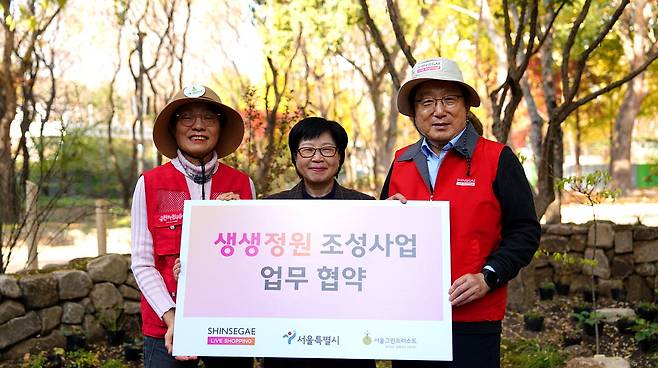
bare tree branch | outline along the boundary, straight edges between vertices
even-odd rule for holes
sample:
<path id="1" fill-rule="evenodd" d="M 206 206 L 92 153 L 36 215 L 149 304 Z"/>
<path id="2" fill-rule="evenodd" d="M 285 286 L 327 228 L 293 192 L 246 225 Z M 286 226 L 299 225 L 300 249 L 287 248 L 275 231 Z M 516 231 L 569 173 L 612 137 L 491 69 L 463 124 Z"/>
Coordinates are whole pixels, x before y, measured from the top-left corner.
<path id="1" fill-rule="evenodd" d="M 417 63 L 411 52 L 411 49 L 404 36 L 404 32 L 402 29 L 398 8 L 396 4 L 393 0 L 387 0 L 387 7 L 389 14 L 390 19 L 397 41 L 397 42 L 408 61 L 409 65 L 413 67 Z"/>
<path id="2" fill-rule="evenodd" d="M 384 59 L 386 65 L 396 90 L 400 88 L 401 84 L 400 79 L 397 74 L 391 55 L 384 43 L 380 32 L 374 21 L 370 15 L 368 6 L 366 0 L 359 0 L 362 8 L 363 14 L 371 34 Z"/>

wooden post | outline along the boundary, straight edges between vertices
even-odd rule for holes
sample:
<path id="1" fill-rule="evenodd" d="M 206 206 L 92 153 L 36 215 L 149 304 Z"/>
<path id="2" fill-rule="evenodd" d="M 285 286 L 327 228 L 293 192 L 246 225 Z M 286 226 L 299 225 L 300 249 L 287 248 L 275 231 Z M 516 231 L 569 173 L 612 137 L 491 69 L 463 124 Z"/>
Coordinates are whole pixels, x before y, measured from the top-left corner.
<path id="1" fill-rule="evenodd" d="M 27 269 L 38 269 L 38 254 L 37 233 L 37 206 L 38 188 L 36 184 L 30 181 L 26 181 L 26 225 L 25 229 L 27 234 L 26 239 L 28 250 Z"/>
<path id="2" fill-rule="evenodd" d="M 106 215 L 105 211 L 106 207 L 105 201 L 102 199 L 97 199 L 95 202 L 96 210 L 95 208 L 96 220 L 97 236 L 98 256 L 107 254 L 107 246 L 106 223 Z"/>

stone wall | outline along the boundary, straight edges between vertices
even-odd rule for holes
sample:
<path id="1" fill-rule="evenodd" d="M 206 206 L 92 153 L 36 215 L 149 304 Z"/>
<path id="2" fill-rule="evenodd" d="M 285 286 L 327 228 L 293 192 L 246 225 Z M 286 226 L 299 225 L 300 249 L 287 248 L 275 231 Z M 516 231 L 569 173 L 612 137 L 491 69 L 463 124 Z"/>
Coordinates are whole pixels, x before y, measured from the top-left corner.
<path id="1" fill-rule="evenodd" d="M 550 281 L 557 283 L 570 284 L 572 292 L 577 292 L 589 287 L 592 273 L 594 274 L 598 290 L 604 296 L 610 296 L 610 290 L 615 288 L 624 290 L 628 301 L 653 301 L 658 285 L 658 228 L 635 225 L 618 225 L 608 222 L 598 222 L 596 228 L 592 222 L 584 225 L 566 224 L 542 225 L 541 247 L 552 253 L 566 253 L 572 260 L 593 259 L 597 262 L 594 268 L 578 261 L 571 264 L 557 260 L 547 255 L 536 256 L 531 264 L 534 274 L 535 282 Z"/>
<path id="2" fill-rule="evenodd" d="M 70 262 L 67 266 L 42 270 L 34 274 L 22 274 L 0 275 L 0 359 L 4 360 L 21 358 L 27 352 L 33 353 L 58 347 L 64 347 L 66 343 L 65 334 L 71 331 L 79 330 L 85 333 L 88 341 L 92 343 L 105 339 L 104 327 L 113 323 L 120 324 L 131 336 L 140 335 L 140 293 L 129 266 L 131 257 L 114 254 L 91 259 L 79 259 Z"/>

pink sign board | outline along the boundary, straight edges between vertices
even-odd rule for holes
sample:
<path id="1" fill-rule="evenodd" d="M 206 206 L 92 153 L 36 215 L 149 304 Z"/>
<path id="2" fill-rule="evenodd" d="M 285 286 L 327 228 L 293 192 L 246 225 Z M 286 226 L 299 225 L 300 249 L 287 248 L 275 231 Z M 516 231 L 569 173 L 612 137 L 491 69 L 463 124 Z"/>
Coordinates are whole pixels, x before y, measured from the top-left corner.
<path id="1" fill-rule="evenodd" d="M 408 326 L 428 326 L 432 323 L 449 324 L 452 315 L 446 293 L 450 283 L 448 207 L 446 202 L 411 202 L 405 205 L 392 201 L 188 201 L 185 208 L 181 257 L 183 266 L 178 292 L 175 349 L 188 344 L 179 342 L 181 334 L 195 334 L 184 326 L 203 334 L 202 348 L 187 347 L 184 354 L 209 355 L 350 357 L 369 357 L 374 354 L 381 360 L 389 355 L 371 349 L 369 354 L 341 349 L 337 352 L 309 351 L 280 351 L 266 347 L 269 338 L 273 344 L 281 344 L 282 330 L 266 333 L 272 321 L 294 324 L 302 320 L 307 327 L 329 322 L 336 331 L 335 342 L 347 339 L 355 326 L 365 324 L 368 339 L 372 339 L 367 324 L 393 322 L 398 330 L 400 321 L 406 321 Z M 417 342 L 404 354 L 411 354 L 408 359 L 418 359 L 425 347 Z M 408 333 L 419 338 L 434 332 L 413 327 Z M 242 334 L 226 334 L 224 326 L 246 327 Z M 259 329 L 258 336 L 253 336 L 251 328 Z M 355 333 L 362 340 L 364 331 Z"/>

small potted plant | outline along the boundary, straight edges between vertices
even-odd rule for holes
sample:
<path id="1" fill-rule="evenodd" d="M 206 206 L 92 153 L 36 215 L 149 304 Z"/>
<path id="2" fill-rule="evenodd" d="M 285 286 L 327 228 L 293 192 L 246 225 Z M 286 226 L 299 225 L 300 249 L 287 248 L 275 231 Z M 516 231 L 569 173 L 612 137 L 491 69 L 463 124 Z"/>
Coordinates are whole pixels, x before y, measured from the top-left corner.
<path id="1" fill-rule="evenodd" d="M 125 332 L 123 329 L 123 324 L 121 323 L 122 309 L 120 308 L 105 308 L 98 311 L 97 313 L 100 324 L 104 327 L 108 341 L 111 346 L 118 346 L 122 344 L 125 337 Z"/>
<path id="2" fill-rule="evenodd" d="M 143 347 L 143 340 L 132 340 L 124 342 L 123 346 L 123 350 L 124 358 L 128 361 L 136 361 L 141 359 L 141 355 Z"/>
<path id="3" fill-rule="evenodd" d="M 530 311 L 524 315 L 524 328 L 529 331 L 539 332 L 543 330 L 544 317 L 541 313 L 534 311 Z"/>
<path id="4" fill-rule="evenodd" d="M 76 327 L 64 329 L 59 332 L 65 337 L 66 341 L 66 351 L 69 352 L 85 349 L 87 346 L 86 335 L 82 332 L 81 328 L 76 326 Z"/>
<path id="5" fill-rule="evenodd" d="M 566 284 L 558 282 L 558 283 L 555 284 L 555 289 L 557 294 L 563 296 L 568 296 L 570 291 L 570 284 Z"/>
<path id="6" fill-rule="evenodd" d="M 602 319 L 602 315 L 596 311 L 592 312 L 584 311 L 580 313 L 575 313 L 571 315 L 578 321 L 578 323 L 582 326 L 584 331 L 587 336 L 596 336 L 596 330 L 598 330 L 598 335 L 600 336 L 602 332 L 602 326 L 603 324 Z"/>
<path id="7" fill-rule="evenodd" d="M 634 318 L 624 317 L 620 317 L 615 323 L 616 326 L 619 332 L 619 333 L 629 335 L 634 333 L 633 328 L 634 327 L 636 322 Z"/>
<path id="8" fill-rule="evenodd" d="M 612 299 L 616 301 L 625 301 L 626 299 L 626 295 L 627 293 L 625 289 L 621 288 L 611 288 L 610 291 Z"/>
<path id="9" fill-rule="evenodd" d="M 539 286 L 539 292 L 540 300 L 552 300 L 555 293 L 555 284 L 551 282 L 541 282 Z"/>
<path id="10" fill-rule="evenodd" d="M 653 352 L 658 350 L 658 323 L 654 322 L 651 322 L 641 318 L 637 318 L 636 325 L 632 328 L 635 332 L 635 339 L 640 349 L 644 353 L 648 353 Z"/>
<path id="11" fill-rule="evenodd" d="M 572 320 L 576 322 L 579 320 L 575 317 L 575 315 L 580 314 L 583 312 L 588 312 L 588 313 L 592 311 L 592 305 L 588 303 L 581 303 L 579 304 L 574 306 L 573 309 Z"/>
<path id="12" fill-rule="evenodd" d="M 583 298 L 585 302 L 589 303 L 593 303 L 593 295 L 594 293 L 594 297 L 599 298 L 599 292 L 596 287 L 590 287 L 583 288 L 582 292 Z"/>
<path id="13" fill-rule="evenodd" d="M 654 321 L 658 314 L 658 310 L 655 304 L 647 302 L 640 302 L 637 306 L 635 310 L 638 317 L 643 319 L 647 321 Z"/>
<path id="14" fill-rule="evenodd" d="M 574 331 L 570 331 L 568 332 L 564 332 L 562 335 L 562 343 L 565 348 L 573 345 L 577 345 L 581 343 L 582 341 L 582 334 L 578 332 Z"/>

